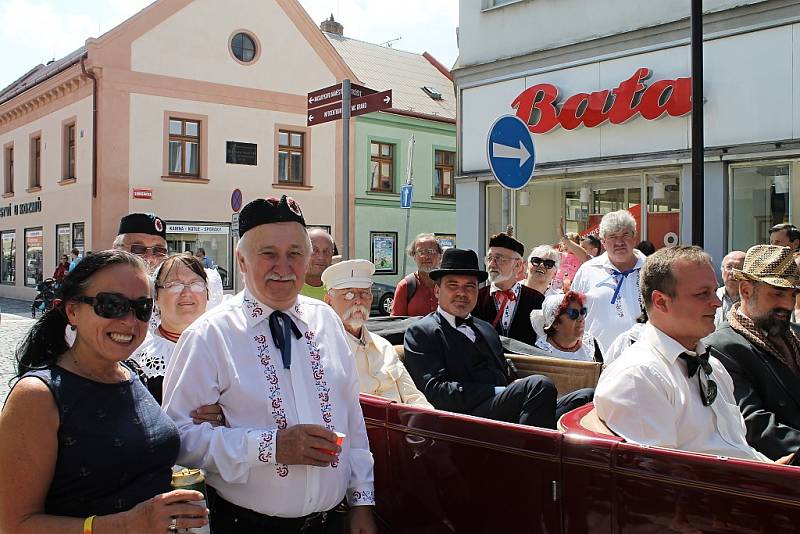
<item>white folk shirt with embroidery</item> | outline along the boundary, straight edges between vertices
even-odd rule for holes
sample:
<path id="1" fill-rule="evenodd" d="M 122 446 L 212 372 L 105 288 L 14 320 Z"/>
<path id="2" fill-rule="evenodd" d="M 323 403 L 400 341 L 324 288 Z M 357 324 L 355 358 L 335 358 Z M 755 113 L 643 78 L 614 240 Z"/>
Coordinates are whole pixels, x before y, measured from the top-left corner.
<path id="1" fill-rule="evenodd" d="M 602 372 L 595 393 L 594 402 L 598 415 L 609 428 L 629 441 L 640 444 L 722 456 L 769 462 L 767 458 L 747 444 L 745 424 L 734 396 L 732 379 L 720 361 L 713 357 L 708 358 L 713 370 L 710 377 L 718 386 L 717 397 L 709 408 L 703 405 L 697 375 L 690 379 L 687 374 L 687 365 L 678 355 L 687 351 L 684 347 L 651 324 L 646 324 L 638 341 L 626 349 L 615 362 Z M 705 351 L 703 344 L 699 342 L 695 350 L 700 353 Z"/>
<path id="2" fill-rule="evenodd" d="M 508 332 L 516 310 L 517 303 L 520 297 L 521 287 L 521 282 L 517 281 L 511 289 L 515 295 L 515 300 L 509 300 L 504 310 L 503 316 L 501 318 L 502 331 L 505 336 Z M 500 307 L 499 307 L 497 299 L 495 297 L 495 293 L 502 290 L 493 283 L 490 285 L 490 294 L 495 304 L 495 309 L 499 312 Z"/>
<path id="3" fill-rule="evenodd" d="M 174 351 L 176 343 L 169 340 L 163 337 L 157 332 L 148 332 L 144 341 L 134 353 L 131 357 L 141 368 L 147 378 L 155 378 L 164 376 L 168 364 Z"/>
<path id="4" fill-rule="evenodd" d="M 586 331 L 599 341 L 602 353 L 609 348 L 618 335 L 626 331 L 634 324 L 641 313 L 640 278 L 640 271 L 644 264 L 645 257 L 640 251 L 634 250 L 637 260 L 634 269 L 640 269 L 628 275 L 623 282 L 616 303 L 611 303 L 617 284 L 618 276 L 614 276 L 613 271 L 620 271 L 611 262 L 606 253 L 583 263 L 577 272 L 571 285 L 571 290 L 585 294 L 588 311 L 586 319 Z"/>
<path id="5" fill-rule="evenodd" d="M 359 401 L 358 376 L 342 324 L 333 310 L 321 301 L 299 296 L 294 307 L 286 311 L 303 335 L 299 340 L 292 337 L 292 360 L 290 369 L 284 369 L 281 354 L 273 342 L 267 320 L 274 310 L 259 302 L 246 289 L 202 316 L 183 332 L 168 366 L 164 382 L 164 409 L 180 430 L 181 446 L 178 461 L 181 465 L 206 469 L 208 482 L 229 502 L 270 516 L 297 517 L 328 510 L 338 505 L 346 494 L 350 505 L 374 505 L 373 463 Z M 276 432 L 297 424 L 316 424 L 347 434 L 336 466 L 321 468 L 304 465 L 283 465 L 276 462 Z M 226 418 L 226 426 L 213 428 L 210 424 L 194 425 L 189 414 L 195 407 L 219 403 Z"/>
<path id="6" fill-rule="evenodd" d="M 347 332 L 347 341 L 355 360 L 359 378 L 360 392 L 387 398 L 397 402 L 432 409 L 433 407 L 418 389 L 389 341 L 382 337 L 370 332 L 363 325 L 360 339 Z"/>

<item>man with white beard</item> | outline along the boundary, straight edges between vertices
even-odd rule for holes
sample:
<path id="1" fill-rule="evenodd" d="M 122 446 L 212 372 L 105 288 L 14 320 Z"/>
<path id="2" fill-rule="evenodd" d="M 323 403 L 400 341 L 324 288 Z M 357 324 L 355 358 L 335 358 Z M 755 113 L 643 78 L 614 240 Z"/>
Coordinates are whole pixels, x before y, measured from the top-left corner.
<path id="1" fill-rule="evenodd" d="M 324 298 L 325 302 L 330 305 L 341 319 L 347 334 L 346 338 L 357 367 L 361 392 L 387 398 L 401 403 L 434 409 L 418 389 L 389 341 L 368 331 L 364 324 L 369 317 L 373 298 L 371 293 L 372 279 L 375 268 L 370 261 L 359 259 L 340 262 L 327 268 L 322 274 L 321 278 L 327 292 Z"/>
<path id="2" fill-rule="evenodd" d="M 527 344 L 533 345 L 537 337 L 529 318 L 532 311 L 541 308 L 544 298 L 541 293 L 522 284 L 516 276 L 524 262 L 523 256 L 525 251 L 523 244 L 505 233 L 499 233 L 490 238 L 485 262 L 491 284 L 479 290 L 477 305 L 471 314 L 490 323 L 501 336 L 509 337 Z"/>

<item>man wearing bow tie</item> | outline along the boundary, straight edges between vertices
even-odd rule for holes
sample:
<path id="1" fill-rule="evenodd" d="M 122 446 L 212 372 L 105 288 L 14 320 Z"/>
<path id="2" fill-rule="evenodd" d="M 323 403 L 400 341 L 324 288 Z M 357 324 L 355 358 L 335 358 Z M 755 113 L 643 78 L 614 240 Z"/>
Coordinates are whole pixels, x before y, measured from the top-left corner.
<path id="1" fill-rule="evenodd" d="M 701 339 L 713 331 L 715 312 L 722 302 L 716 295 L 717 283 L 710 256 L 699 247 L 681 246 L 661 249 L 646 260 L 641 277 L 642 297 L 649 319 L 636 343 L 628 348 L 601 374 L 594 401 L 598 416 L 613 431 L 633 443 L 760 461 L 771 461 L 747 443 L 745 425 L 736 403 L 731 377 L 718 359 L 709 355 Z"/>
<path id="2" fill-rule="evenodd" d="M 477 256 L 474 251 L 452 248 L 445 251 L 440 268 L 430 272 L 439 305 L 437 311 L 416 322 L 407 329 L 404 341 L 406 366 L 417 386 L 437 409 L 474 415 L 502 421 L 554 429 L 559 416 L 591 400 L 593 389 L 579 390 L 557 399 L 557 389 L 547 377 L 537 375 L 519 379 L 505 358 L 499 335 L 492 325 L 471 315 L 478 296 L 478 285 L 486 280 L 487 273 L 479 269 Z"/>
<path id="3" fill-rule="evenodd" d="M 544 297 L 541 293 L 522 284 L 517 278 L 524 262 L 524 244 L 504 233 L 491 236 L 485 260 L 490 284 L 479 291 L 477 304 L 473 312 L 474 316 L 490 323 L 500 335 L 512 338 L 530 345 L 534 344 L 537 337 L 529 318 L 532 311 L 541 308 Z"/>
<path id="4" fill-rule="evenodd" d="M 359 377 L 340 321 L 333 310 L 321 301 L 299 295 L 312 252 L 302 213 L 295 200 L 285 197 L 256 200 L 243 207 L 240 217 L 240 234 L 235 256 L 245 279 L 245 290 L 197 320 L 182 334 L 168 367 L 164 382 L 164 408 L 179 428 L 181 436 L 180 465 L 207 469 L 212 530 L 226 534 L 269 532 L 319 534 L 332 531 L 341 514 L 331 512 L 346 498 L 350 506 L 348 534 L 371 534 L 376 531 L 371 511 L 374 504 L 373 463 L 359 401 Z M 227 426 L 194 425 L 187 415 L 192 407 L 218 403 L 224 411 Z"/>

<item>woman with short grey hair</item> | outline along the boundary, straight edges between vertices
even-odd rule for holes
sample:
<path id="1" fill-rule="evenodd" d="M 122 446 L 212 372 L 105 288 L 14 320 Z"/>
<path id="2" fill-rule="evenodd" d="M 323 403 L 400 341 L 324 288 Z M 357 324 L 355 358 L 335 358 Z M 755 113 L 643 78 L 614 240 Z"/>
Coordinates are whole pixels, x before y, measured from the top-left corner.
<path id="1" fill-rule="evenodd" d="M 561 291 L 551 288 L 552 281 L 559 267 L 561 259 L 561 253 L 550 245 L 539 245 L 532 250 L 527 261 L 528 276 L 524 284 L 546 296 L 560 293 Z"/>

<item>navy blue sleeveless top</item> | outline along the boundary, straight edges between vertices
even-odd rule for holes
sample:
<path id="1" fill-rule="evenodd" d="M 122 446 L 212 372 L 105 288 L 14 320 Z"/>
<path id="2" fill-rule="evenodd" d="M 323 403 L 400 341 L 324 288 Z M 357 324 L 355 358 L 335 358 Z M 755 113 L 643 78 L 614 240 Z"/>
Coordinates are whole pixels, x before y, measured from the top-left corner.
<path id="1" fill-rule="evenodd" d="M 125 511 L 158 494 L 170 491 L 171 469 L 177 458 L 180 442 L 178 430 L 133 371 L 129 380 L 113 384 L 99 383 L 70 372 L 57 365 L 45 369 L 28 372 L 23 377 L 35 377 L 43 381 L 52 392 L 59 412 L 58 451 L 54 475 L 45 501 L 45 514 L 78 517 L 110 514 Z"/>

